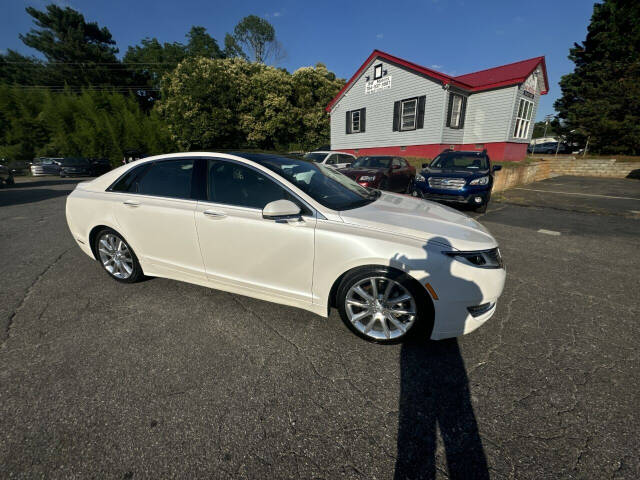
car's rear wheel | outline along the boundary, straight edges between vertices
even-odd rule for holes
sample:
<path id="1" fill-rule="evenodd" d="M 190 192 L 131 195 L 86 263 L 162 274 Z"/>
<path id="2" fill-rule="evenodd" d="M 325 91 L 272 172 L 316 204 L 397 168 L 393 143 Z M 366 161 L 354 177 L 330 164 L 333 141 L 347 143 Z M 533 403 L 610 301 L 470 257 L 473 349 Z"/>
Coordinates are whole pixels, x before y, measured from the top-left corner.
<path id="1" fill-rule="evenodd" d="M 388 190 L 388 180 L 386 177 L 382 179 L 379 184 L 379 189 L 382 190 Z"/>
<path id="2" fill-rule="evenodd" d="M 133 283 L 142 279 L 144 275 L 141 267 L 135 254 L 131 248 L 121 235 L 112 229 L 105 229 L 97 233 L 94 248 L 98 258 L 104 269 L 111 277 L 118 281 L 128 283 Z"/>
<path id="3" fill-rule="evenodd" d="M 430 302 L 410 278 L 404 273 L 384 267 L 372 267 L 354 271 L 342 280 L 337 293 L 337 304 L 343 322 L 357 335 L 369 341 L 377 343 L 398 343 L 419 331 L 430 322 L 431 309 Z"/>
<path id="4" fill-rule="evenodd" d="M 5 180 L 6 185 L 11 186 L 15 184 L 15 181 L 13 175 L 11 175 Z"/>

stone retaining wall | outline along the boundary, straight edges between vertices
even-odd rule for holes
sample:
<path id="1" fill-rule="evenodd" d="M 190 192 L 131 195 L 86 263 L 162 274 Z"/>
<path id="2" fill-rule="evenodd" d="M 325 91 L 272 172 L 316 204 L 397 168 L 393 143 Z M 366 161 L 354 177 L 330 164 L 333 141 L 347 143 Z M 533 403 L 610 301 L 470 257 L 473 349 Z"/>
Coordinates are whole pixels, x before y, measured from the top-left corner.
<path id="1" fill-rule="evenodd" d="M 589 159 L 559 158 L 557 159 L 541 160 L 512 168 L 505 168 L 495 173 L 493 192 L 498 192 L 520 185 L 526 184 L 562 175 L 607 177 L 612 178 L 626 178 L 631 171 L 640 169 L 640 162 L 619 162 L 614 159 Z"/>

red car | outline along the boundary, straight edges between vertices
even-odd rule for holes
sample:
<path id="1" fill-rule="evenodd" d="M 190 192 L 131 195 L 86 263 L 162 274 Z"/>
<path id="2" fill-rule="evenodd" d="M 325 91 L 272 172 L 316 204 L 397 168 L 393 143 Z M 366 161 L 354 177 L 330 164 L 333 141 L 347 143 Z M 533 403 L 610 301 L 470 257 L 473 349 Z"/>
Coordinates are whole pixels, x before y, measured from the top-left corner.
<path id="1" fill-rule="evenodd" d="M 363 156 L 354 161 L 349 168 L 340 169 L 341 172 L 353 179 L 362 186 L 377 189 L 403 193 L 411 193 L 416 173 L 416 169 L 407 163 L 406 158 L 391 156 Z"/>

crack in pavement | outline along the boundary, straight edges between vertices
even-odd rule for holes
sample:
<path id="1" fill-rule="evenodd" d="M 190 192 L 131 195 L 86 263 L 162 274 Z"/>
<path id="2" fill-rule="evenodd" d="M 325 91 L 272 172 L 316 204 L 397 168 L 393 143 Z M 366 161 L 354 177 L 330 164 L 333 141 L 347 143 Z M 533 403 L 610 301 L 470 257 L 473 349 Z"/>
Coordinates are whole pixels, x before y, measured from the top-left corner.
<path id="1" fill-rule="evenodd" d="M 5 348 L 7 342 L 10 337 L 10 333 L 13 326 L 15 316 L 24 306 L 28 298 L 36 285 L 47 273 L 47 272 L 57 264 L 65 254 L 72 249 L 68 248 L 61 253 L 39 274 L 36 277 L 26 290 L 22 298 L 17 306 L 9 316 L 8 321 L 2 336 L 2 348 Z"/>

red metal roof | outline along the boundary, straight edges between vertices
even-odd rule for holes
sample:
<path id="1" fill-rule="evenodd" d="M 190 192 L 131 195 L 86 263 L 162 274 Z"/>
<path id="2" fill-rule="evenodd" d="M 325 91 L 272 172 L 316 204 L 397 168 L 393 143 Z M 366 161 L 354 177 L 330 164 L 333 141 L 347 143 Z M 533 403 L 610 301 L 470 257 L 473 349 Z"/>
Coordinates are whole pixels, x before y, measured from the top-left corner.
<path id="1" fill-rule="evenodd" d="M 378 50 L 374 50 L 357 71 L 327 106 L 325 110 L 329 111 L 348 89 L 359 77 L 373 59 L 380 58 L 441 81 L 445 84 L 456 86 L 462 89 L 474 92 L 523 83 L 539 64 L 541 64 L 546 88 L 540 92 L 542 96 L 548 92 L 548 82 L 545 61 L 543 56 L 492 68 L 455 77 L 427 68 Z"/>

